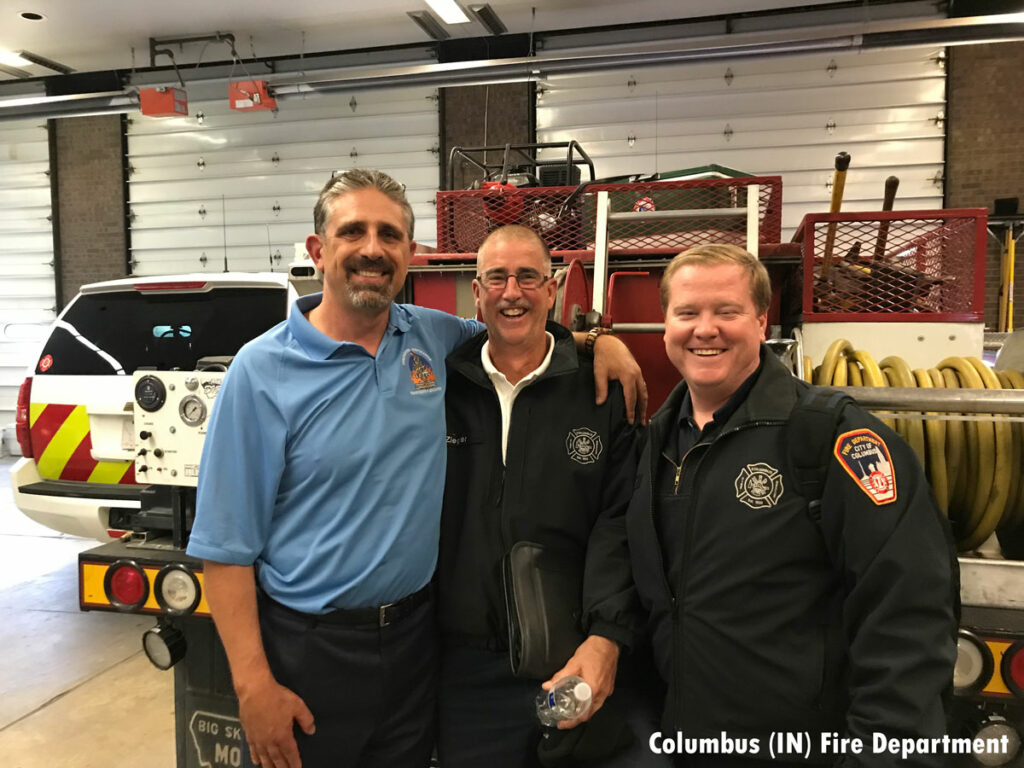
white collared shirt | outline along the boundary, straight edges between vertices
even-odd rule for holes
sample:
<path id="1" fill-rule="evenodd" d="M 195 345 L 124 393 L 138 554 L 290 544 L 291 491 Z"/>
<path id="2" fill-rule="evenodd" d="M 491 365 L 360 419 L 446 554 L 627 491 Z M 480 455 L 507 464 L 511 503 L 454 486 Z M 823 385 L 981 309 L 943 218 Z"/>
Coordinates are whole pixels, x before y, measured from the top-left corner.
<path id="1" fill-rule="evenodd" d="M 513 404 L 518 394 L 545 372 L 551 361 L 554 345 L 554 336 L 549 332 L 544 332 L 547 339 L 547 353 L 538 367 L 524 377 L 514 385 L 509 382 L 504 374 L 497 369 L 491 360 L 489 352 L 489 341 L 485 341 L 481 349 L 481 361 L 484 369 L 490 378 L 498 396 L 501 411 L 502 441 L 502 459 L 504 464 L 505 460 L 507 441 Z"/>

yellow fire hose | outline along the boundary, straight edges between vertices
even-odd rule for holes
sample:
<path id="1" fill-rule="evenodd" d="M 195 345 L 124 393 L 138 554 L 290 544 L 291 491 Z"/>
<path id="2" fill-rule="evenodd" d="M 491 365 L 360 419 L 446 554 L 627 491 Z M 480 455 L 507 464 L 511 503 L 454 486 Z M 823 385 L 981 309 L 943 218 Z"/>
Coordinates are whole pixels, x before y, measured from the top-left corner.
<path id="1" fill-rule="evenodd" d="M 920 419 L 920 414 L 907 414 L 918 418 L 883 419 L 907 441 L 924 467 L 939 507 L 950 517 L 960 551 L 976 549 L 997 529 L 1006 530 L 1024 525 L 1024 482 L 1018 469 L 1024 460 L 1024 423 L 982 417 L 969 420 Z M 946 358 L 936 368 L 912 370 L 901 358 L 890 356 L 877 363 L 864 351 L 854 349 L 848 341 L 840 338 L 829 347 L 820 366 L 813 369 L 813 382 L 824 386 L 847 386 L 998 389 L 1024 389 L 1024 375 L 1015 371 L 994 372 L 978 358 Z M 805 378 L 811 380 L 812 362 L 805 358 Z"/>

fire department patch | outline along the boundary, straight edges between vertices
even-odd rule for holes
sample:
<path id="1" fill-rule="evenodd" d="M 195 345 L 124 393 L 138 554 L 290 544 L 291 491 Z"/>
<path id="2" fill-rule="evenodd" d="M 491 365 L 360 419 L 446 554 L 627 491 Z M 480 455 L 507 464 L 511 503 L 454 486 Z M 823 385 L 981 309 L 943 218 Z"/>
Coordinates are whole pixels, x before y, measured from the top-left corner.
<path id="1" fill-rule="evenodd" d="M 858 429 L 841 434 L 837 439 L 834 448 L 834 454 L 849 475 L 877 506 L 896 501 L 897 495 L 895 477 L 889 451 L 884 441 L 870 429 Z"/>
<path id="2" fill-rule="evenodd" d="M 762 509 L 774 506 L 779 500 L 783 491 L 782 475 L 778 470 L 763 462 L 748 464 L 741 470 L 734 483 L 737 499 L 744 504 L 753 509 Z"/>
<path id="3" fill-rule="evenodd" d="M 41 372 L 46 372 L 52 367 L 53 363 L 53 359 L 51 355 L 47 354 L 40 360 L 39 364 L 39 368 Z"/>
<path id="4" fill-rule="evenodd" d="M 591 429 L 580 427 L 570 431 L 566 439 L 566 447 L 570 459 L 584 465 L 596 462 L 602 453 L 603 446 L 599 435 Z"/>
<path id="5" fill-rule="evenodd" d="M 429 356 L 421 350 L 410 348 L 403 353 L 403 364 L 408 367 L 410 379 L 413 385 L 412 394 L 420 394 L 439 390 L 440 388 L 437 384 L 436 376 L 433 370 Z"/>

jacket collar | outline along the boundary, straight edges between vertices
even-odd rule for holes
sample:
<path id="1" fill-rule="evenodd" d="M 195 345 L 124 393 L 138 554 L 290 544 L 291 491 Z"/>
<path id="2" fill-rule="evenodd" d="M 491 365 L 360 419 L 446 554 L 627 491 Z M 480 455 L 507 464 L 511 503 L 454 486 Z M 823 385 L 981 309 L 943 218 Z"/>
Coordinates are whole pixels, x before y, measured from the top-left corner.
<path id="1" fill-rule="evenodd" d="M 487 332 L 483 331 L 466 342 L 449 355 L 446 361 L 451 371 L 459 373 L 475 383 L 488 388 L 492 386 L 489 377 L 483 368 L 480 355 L 482 346 L 487 339 Z M 536 381 L 540 381 L 555 376 L 573 372 L 578 369 L 579 364 L 573 336 L 565 327 L 549 320 L 546 325 L 546 329 L 555 339 L 550 363 L 547 369 Z"/>
<path id="2" fill-rule="evenodd" d="M 766 421 L 785 421 L 797 402 L 799 396 L 793 375 L 763 343 L 761 347 L 762 362 L 761 369 L 751 390 L 722 427 L 720 434 L 747 423 Z M 680 407 L 687 392 L 686 381 L 680 381 L 663 404 L 653 416 L 650 425 L 653 445 L 658 446 L 663 444 L 667 431 L 675 425 Z"/>

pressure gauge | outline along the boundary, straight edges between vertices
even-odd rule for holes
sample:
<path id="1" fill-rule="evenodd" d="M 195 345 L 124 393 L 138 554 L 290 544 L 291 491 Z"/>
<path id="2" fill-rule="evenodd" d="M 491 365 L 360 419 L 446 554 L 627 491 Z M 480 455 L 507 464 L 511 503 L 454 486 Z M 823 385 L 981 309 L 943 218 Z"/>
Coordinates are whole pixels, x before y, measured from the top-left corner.
<path id="1" fill-rule="evenodd" d="M 179 405 L 179 415 L 186 425 L 194 427 L 198 426 L 206 420 L 207 414 L 207 406 L 197 395 L 191 394 L 182 399 Z"/>
<path id="2" fill-rule="evenodd" d="M 166 400 L 166 388 L 160 379 L 151 375 L 145 375 L 138 380 L 135 386 L 135 398 L 141 408 L 148 412 L 155 412 L 163 406 Z"/>

